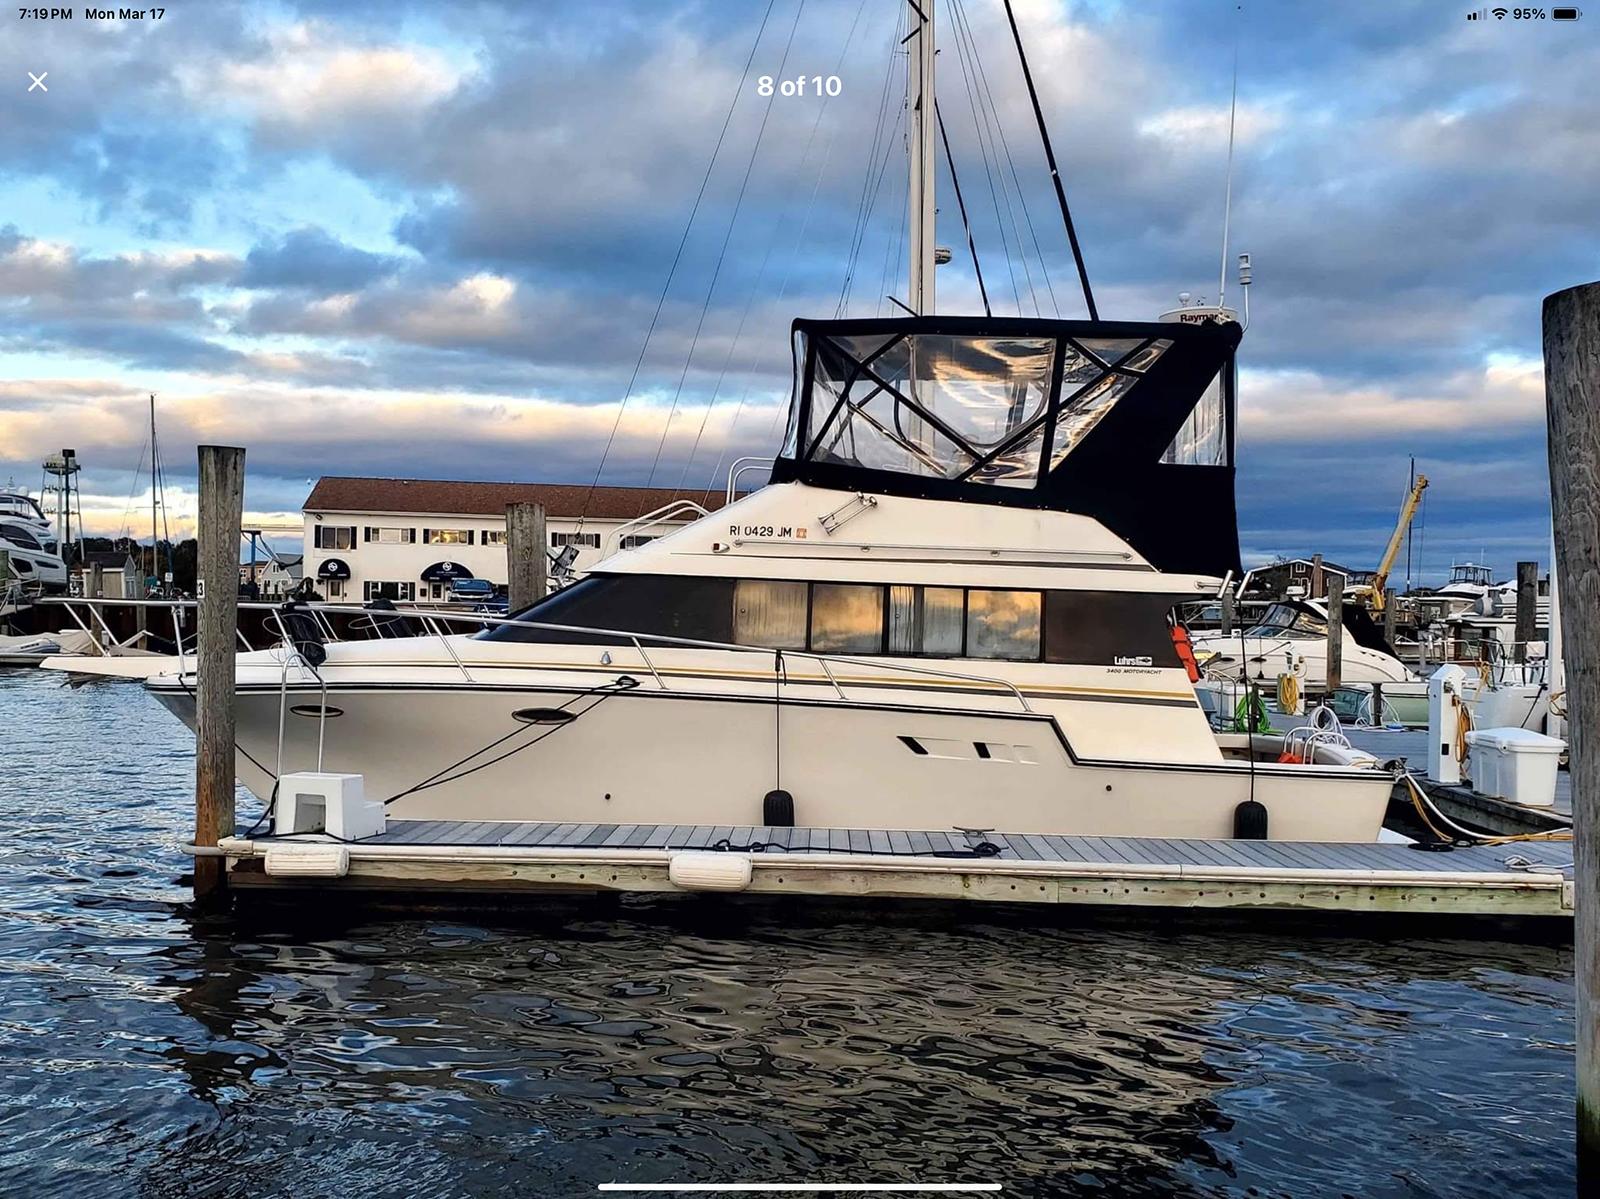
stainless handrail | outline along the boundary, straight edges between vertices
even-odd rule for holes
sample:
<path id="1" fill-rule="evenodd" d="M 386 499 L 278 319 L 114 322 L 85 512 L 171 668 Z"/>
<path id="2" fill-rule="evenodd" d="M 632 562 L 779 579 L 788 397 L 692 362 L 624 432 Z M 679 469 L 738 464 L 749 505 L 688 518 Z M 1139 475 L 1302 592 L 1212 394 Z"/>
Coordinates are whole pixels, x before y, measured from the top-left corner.
<path id="1" fill-rule="evenodd" d="M 647 667 L 666 690 L 655 664 L 647 658 L 642 642 L 667 647 L 707 649 L 748 654 L 770 654 L 773 648 L 604 628 L 577 626 L 493 616 L 478 612 L 449 613 L 435 609 L 423 612 L 416 606 L 400 607 L 396 608 L 414 619 L 485 626 L 510 626 L 591 637 L 611 637 L 638 648 Z M 1001 691 L 1009 691 L 1025 712 L 1035 712 L 1018 686 L 1004 678 L 909 664 L 884 657 L 868 659 L 796 649 L 783 649 L 785 655 L 816 661 L 842 700 L 850 699 L 830 667 L 836 665 L 959 681 Z M 72 602 L 104 603 L 117 602 L 172 608 L 175 624 L 179 610 L 197 606 L 194 600 L 160 599 L 127 601 L 77 600 Z M 428 634 L 440 640 L 467 681 L 477 683 L 450 641 L 466 634 L 438 632 Z M 310 611 L 326 614 L 371 615 L 371 611 L 358 605 L 308 604 Z M 240 601 L 240 609 L 278 611 L 282 604 L 260 601 Z M 185 656 L 179 631 L 177 639 L 181 671 Z"/>
<path id="2" fill-rule="evenodd" d="M 710 514 L 703 506 L 691 500 L 685 498 L 672 501 L 619 526 L 608 535 L 603 547 L 611 547 L 603 553 L 607 557 L 623 548 L 622 543 L 628 536 L 637 535 L 638 530 L 650 528 L 679 518 L 679 514 L 692 513 L 692 519 L 698 519 Z"/>
<path id="3" fill-rule="evenodd" d="M 741 474 L 764 465 L 770 469 L 777 460 L 770 456 L 744 456 L 736 460 L 730 465 L 724 503 L 731 505 L 737 494 L 737 480 Z"/>

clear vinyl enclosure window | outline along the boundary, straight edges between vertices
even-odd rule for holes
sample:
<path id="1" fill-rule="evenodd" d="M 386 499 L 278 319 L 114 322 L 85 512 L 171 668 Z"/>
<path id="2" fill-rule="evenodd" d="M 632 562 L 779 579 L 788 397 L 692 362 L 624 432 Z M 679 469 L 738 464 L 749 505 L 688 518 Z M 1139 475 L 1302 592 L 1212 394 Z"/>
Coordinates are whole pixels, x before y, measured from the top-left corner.
<path id="1" fill-rule="evenodd" d="M 809 344 L 809 392 L 803 429 L 790 425 L 784 453 L 799 459 L 953 481 L 1022 488 L 1036 487 L 1043 472 L 1056 469 L 1176 344 L 1167 337 L 1080 338 L 994 335 L 845 333 L 819 336 Z M 1059 400 L 1051 404 L 1052 387 L 1059 372 Z M 1226 423 L 1220 418 L 1212 422 L 1220 432 Z M 1211 452 L 1209 442 L 1197 452 Z"/>
<path id="2" fill-rule="evenodd" d="M 807 642 L 808 584 L 804 582 L 765 580 L 738 580 L 734 598 L 733 640 L 738 644 L 773 648 L 804 649 Z"/>
<path id="3" fill-rule="evenodd" d="M 1228 466 L 1227 410 L 1228 406 L 1225 387 L 1230 375 L 1230 366 L 1225 365 L 1212 380 L 1161 458 L 1162 463 L 1186 465 Z"/>

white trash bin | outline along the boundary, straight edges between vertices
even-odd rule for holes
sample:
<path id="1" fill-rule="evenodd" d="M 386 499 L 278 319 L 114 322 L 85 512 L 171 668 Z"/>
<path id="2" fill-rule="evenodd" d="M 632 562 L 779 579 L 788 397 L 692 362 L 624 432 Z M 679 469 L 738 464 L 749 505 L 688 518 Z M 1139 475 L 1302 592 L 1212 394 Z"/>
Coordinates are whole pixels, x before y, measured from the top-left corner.
<path id="1" fill-rule="evenodd" d="M 1563 740 L 1521 728 L 1478 729 L 1467 733 L 1466 739 L 1471 749 L 1473 789 L 1479 794 L 1502 798 L 1525 806 L 1548 807 L 1554 804 L 1560 754 L 1567 748 Z"/>

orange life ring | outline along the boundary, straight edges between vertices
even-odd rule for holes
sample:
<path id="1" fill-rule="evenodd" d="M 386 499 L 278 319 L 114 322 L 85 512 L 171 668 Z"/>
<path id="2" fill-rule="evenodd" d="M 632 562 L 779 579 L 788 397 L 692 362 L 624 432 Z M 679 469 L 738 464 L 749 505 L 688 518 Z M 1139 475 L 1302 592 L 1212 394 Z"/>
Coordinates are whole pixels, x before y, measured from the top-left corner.
<path id="1" fill-rule="evenodd" d="M 1198 662 L 1194 653 L 1189 632 L 1182 623 L 1174 623 L 1171 633 L 1175 650 L 1191 682 L 1198 682 L 1201 676 Z"/>

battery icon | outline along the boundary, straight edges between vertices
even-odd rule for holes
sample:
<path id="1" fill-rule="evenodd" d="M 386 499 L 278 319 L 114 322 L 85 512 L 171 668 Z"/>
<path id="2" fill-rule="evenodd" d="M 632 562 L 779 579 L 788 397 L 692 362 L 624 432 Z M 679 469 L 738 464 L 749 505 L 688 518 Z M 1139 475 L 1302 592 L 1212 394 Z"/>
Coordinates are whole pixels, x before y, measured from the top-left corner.
<path id="1" fill-rule="evenodd" d="M 1556 7 L 1551 9 L 1551 16 L 1554 21 L 1571 21 L 1579 19 L 1581 12 L 1577 7 Z"/>

